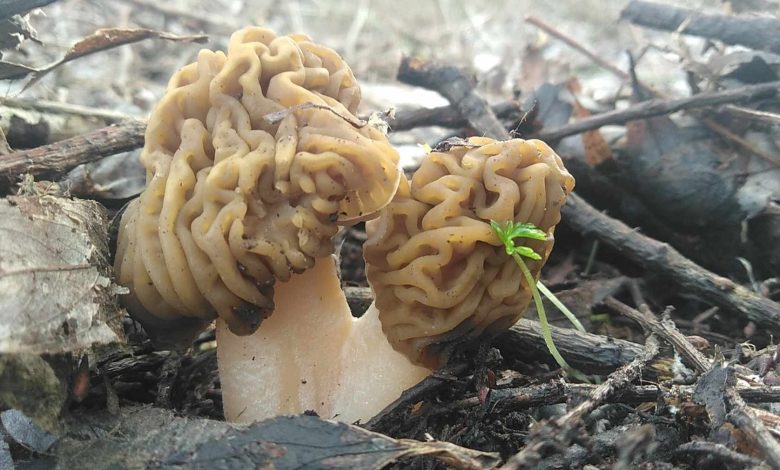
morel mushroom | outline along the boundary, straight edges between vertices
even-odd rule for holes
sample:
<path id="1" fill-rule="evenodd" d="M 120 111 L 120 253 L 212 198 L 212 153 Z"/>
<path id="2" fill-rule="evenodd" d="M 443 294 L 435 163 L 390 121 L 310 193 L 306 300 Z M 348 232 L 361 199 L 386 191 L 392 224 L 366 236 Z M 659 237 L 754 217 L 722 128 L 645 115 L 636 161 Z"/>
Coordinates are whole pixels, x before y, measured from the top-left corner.
<path id="1" fill-rule="evenodd" d="M 228 418 L 238 418 L 230 391 L 245 392 L 237 375 L 253 374 L 243 368 L 242 358 L 280 362 L 288 370 L 275 369 L 273 388 L 289 383 L 284 374 L 296 375 L 293 346 L 314 351 L 312 343 L 329 340 L 326 326 L 310 329 L 305 336 L 278 338 L 257 354 L 243 351 L 276 326 L 273 322 L 249 337 L 273 311 L 273 318 L 294 329 L 305 329 L 296 313 L 312 314 L 324 326 L 331 320 L 318 302 L 329 288 L 343 297 L 329 257 L 337 226 L 370 217 L 390 201 L 401 179 L 397 154 L 379 128 L 354 123 L 361 92 L 350 69 L 334 51 L 311 42 L 304 36 L 278 36 L 266 29 L 247 28 L 232 35 L 227 53 L 201 50 L 197 62 L 181 69 L 171 78 L 167 92 L 150 117 L 141 159 L 147 170 L 147 189 L 128 208 L 121 219 L 115 266 L 119 282 L 131 291 L 123 300 L 130 312 L 159 343 L 185 343 L 217 317 L 219 358 Z M 308 409 L 308 404 L 281 400 L 251 390 L 247 392 L 270 404 L 265 416 Z M 307 312 L 288 312 L 286 298 L 310 300 Z M 319 257 L 317 273 L 291 281 L 295 275 L 313 267 Z M 282 293 L 274 293 L 275 281 L 290 281 Z M 406 361 L 388 346 L 388 353 Z M 262 414 L 242 413 L 250 419 Z"/>
<path id="2" fill-rule="evenodd" d="M 541 142 L 472 140 L 466 145 L 430 154 L 409 185 L 397 168 L 398 156 L 378 129 L 354 123 L 360 93 L 351 71 L 335 53 L 300 36 L 279 37 L 264 29 L 248 28 L 233 35 L 227 54 L 202 50 L 196 63 L 181 69 L 171 80 L 168 91 L 149 120 L 142 160 L 148 172 L 148 188 L 127 210 L 121 222 L 116 261 L 119 282 L 131 290 L 124 303 L 157 340 L 185 341 L 216 317 L 219 364 L 226 418 L 242 422 L 309 410 L 348 421 L 369 418 L 444 361 L 456 342 L 508 326 L 523 313 L 530 296 L 517 270 L 505 256 L 488 223 L 490 219 L 532 222 L 550 234 L 560 217 L 559 210 L 574 182 L 553 152 Z M 341 225 L 372 216 L 382 210 L 382 219 L 371 224 L 365 255 L 377 302 L 358 320 L 352 318 L 333 263 L 331 238 Z M 546 256 L 553 245 L 551 236 L 537 248 Z M 530 264 L 537 275 L 544 261 Z M 395 201 L 384 209 L 400 185 Z"/>
<path id="3" fill-rule="evenodd" d="M 543 142 L 536 140 L 514 140 L 499 142 L 486 138 L 472 138 L 443 152 L 431 152 L 413 176 L 410 187 L 402 184 L 392 203 L 385 208 L 379 218 L 367 224 L 369 237 L 364 246 L 368 278 L 374 291 L 382 327 L 392 345 L 414 362 L 432 368 L 444 364 L 455 345 L 485 334 L 500 332 L 512 325 L 522 316 L 531 299 L 531 291 L 514 260 L 506 254 L 503 245 L 491 228 L 490 221 L 532 223 L 547 234 L 546 241 L 530 240 L 527 245 L 542 256 L 541 260 L 527 262 L 531 272 L 536 279 L 553 246 L 553 231 L 560 218 L 560 210 L 575 181 L 564 167 L 560 158 Z"/>
<path id="4" fill-rule="evenodd" d="M 560 218 L 560 209 L 575 182 L 558 157 L 544 142 L 516 140 L 501 142 L 474 137 L 463 145 L 428 155 L 409 183 L 404 178 L 392 202 L 381 211 L 379 218 L 367 222 L 368 239 L 364 246 L 368 277 L 377 298 L 360 319 L 353 319 L 337 280 L 333 263 L 323 258 L 314 267 L 278 287 L 276 295 L 277 310 L 248 341 L 238 337 L 218 346 L 227 418 L 241 422 L 310 409 L 346 421 L 366 421 L 447 360 L 455 345 L 486 334 L 499 333 L 522 316 L 532 295 L 519 270 L 490 226 L 490 220 L 531 222 L 549 235 L 545 241 L 532 241 L 527 245 L 543 256 L 528 265 L 536 278 L 553 246 L 553 231 Z M 224 330 L 219 330 L 219 341 L 226 337 Z M 227 371 L 225 355 L 232 357 Z"/>

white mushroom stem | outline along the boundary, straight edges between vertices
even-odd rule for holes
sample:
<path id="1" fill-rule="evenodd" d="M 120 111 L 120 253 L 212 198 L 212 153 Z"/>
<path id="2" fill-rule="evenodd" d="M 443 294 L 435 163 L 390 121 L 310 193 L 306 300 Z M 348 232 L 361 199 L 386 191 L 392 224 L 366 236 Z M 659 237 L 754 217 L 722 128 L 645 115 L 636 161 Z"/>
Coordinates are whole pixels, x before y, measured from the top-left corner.
<path id="1" fill-rule="evenodd" d="M 353 318 L 340 285 L 333 258 L 318 259 L 314 267 L 301 274 L 293 275 L 289 282 L 275 284 L 274 312 L 253 335 L 243 337 L 232 334 L 223 321 L 217 320 L 218 357 L 225 415 L 228 422 L 247 423 L 276 416 L 314 410 L 320 417 L 337 419 L 344 422 L 367 421 L 411 387 L 431 373 L 429 369 L 414 365 L 404 356 L 393 349 L 383 334 L 376 309 L 373 304 L 360 319 Z"/>

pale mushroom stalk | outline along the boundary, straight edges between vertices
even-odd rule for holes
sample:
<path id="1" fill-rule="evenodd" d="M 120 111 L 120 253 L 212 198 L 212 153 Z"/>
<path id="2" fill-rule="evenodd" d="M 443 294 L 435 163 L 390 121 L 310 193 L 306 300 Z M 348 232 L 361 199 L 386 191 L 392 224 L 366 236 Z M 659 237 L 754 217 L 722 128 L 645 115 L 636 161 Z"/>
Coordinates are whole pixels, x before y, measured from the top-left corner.
<path id="1" fill-rule="evenodd" d="M 276 284 L 274 299 L 275 311 L 254 334 L 247 336 L 233 335 L 223 320 L 217 320 L 218 357 L 225 415 L 228 421 L 244 423 L 280 415 L 301 413 L 310 410 L 325 418 L 334 418 L 344 422 L 367 421 L 408 389 L 430 374 L 430 369 L 412 364 L 405 356 L 393 349 L 382 331 L 377 311 L 373 303 L 359 319 L 352 316 L 337 275 L 333 258 L 319 258 L 314 267 L 300 274 L 293 275 L 290 281 Z"/>

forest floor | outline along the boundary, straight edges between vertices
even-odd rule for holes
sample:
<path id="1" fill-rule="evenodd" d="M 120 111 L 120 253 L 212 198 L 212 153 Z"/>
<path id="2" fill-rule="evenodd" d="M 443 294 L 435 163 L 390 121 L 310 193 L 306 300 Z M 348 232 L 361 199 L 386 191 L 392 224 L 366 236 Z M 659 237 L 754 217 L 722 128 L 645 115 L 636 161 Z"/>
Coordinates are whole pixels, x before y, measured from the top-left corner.
<path id="1" fill-rule="evenodd" d="M 780 46 L 776 38 L 778 3 L 771 0 L 670 2 L 570 0 L 543 7 L 531 0 L 501 0 L 481 9 L 464 0 L 372 2 L 230 0 L 151 2 L 147 0 L 60 0 L 9 21 L 2 9 L 36 1 L 0 1 L 0 85 L 0 192 L 0 363 L 0 468 L 243 467 L 273 464 L 278 468 L 387 467 L 442 468 L 780 468 L 780 352 L 774 342 L 780 331 Z M 302 32 L 340 52 L 363 88 L 360 117 L 392 108 L 389 139 L 399 150 L 406 173 L 412 173 L 430 148 L 446 139 L 479 135 L 544 139 L 555 149 L 578 182 L 555 235 L 556 245 L 540 279 L 579 317 L 587 332 L 578 332 L 546 302 L 555 342 L 568 363 L 589 377 L 582 381 L 560 370 L 545 345 L 533 305 L 521 321 L 476 354 L 464 352 L 368 422 L 352 426 L 306 416 L 280 418 L 243 428 L 224 423 L 212 328 L 185 351 L 155 350 L 143 330 L 112 302 L 110 219 L 145 188 L 145 173 L 138 160 L 146 119 L 174 71 L 193 61 L 200 48 L 224 50 L 230 33 L 246 25 L 264 25 L 281 33 Z M 343 287 L 357 317 L 371 300 L 363 259 L 364 225 L 358 223 L 337 237 Z M 65 298 L 49 296 L 64 283 L 98 286 L 108 295 L 86 301 L 80 286 Z M 64 258 L 52 242 L 78 247 L 87 257 Z M 87 42 L 76 43 L 101 28 L 126 28 Z M 40 246 L 58 260 L 26 255 Z M 51 268 L 62 264 L 87 272 Z"/>

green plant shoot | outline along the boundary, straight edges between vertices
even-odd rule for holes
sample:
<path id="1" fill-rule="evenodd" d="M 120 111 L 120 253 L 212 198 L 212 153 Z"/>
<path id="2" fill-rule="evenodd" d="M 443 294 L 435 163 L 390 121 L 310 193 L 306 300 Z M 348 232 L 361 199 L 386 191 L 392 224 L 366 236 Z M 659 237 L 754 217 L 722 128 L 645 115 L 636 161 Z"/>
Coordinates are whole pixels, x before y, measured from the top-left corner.
<path id="1" fill-rule="evenodd" d="M 491 220 L 491 226 L 504 246 L 506 253 L 513 258 L 519 267 L 531 290 L 539 318 L 544 340 L 551 354 L 561 368 L 571 375 L 581 380 L 587 381 L 587 377 L 569 365 L 560 354 L 553 341 L 551 331 L 539 292 L 540 291 L 568 318 L 577 329 L 584 332 L 584 328 L 574 314 L 550 291 L 541 282 L 537 282 L 533 277 L 523 258 L 527 258 L 535 260 L 542 260 L 541 256 L 529 247 L 515 244 L 515 238 L 525 238 L 546 241 L 547 234 L 531 223 L 516 223 L 510 220 L 503 227 L 497 222 Z"/>

